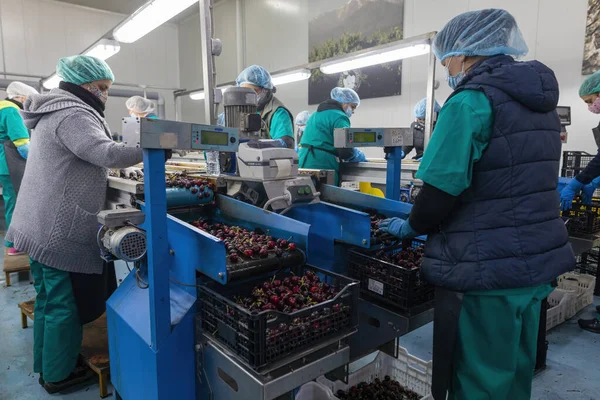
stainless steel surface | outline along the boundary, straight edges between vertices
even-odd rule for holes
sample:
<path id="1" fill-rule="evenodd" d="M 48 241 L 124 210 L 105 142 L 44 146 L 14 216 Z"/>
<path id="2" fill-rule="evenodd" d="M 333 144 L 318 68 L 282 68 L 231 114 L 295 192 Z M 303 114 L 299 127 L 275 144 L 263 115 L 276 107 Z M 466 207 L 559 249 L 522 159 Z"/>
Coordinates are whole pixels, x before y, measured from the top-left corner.
<path id="1" fill-rule="evenodd" d="M 363 163 L 340 163 L 340 176 L 342 182 L 352 181 L 359 182 L 367 182 L 375 184 L 386 185 L 386 177 L 387 165 L 383 162 L 367 162 Z M 402 184 L 409 184 L 412 182 L 419 187 L 423 182 L 415 178 L 415 174 L 419 167 L 418 163 L 407 162 L 403 161 L 402 166 L 402 171 L 401 176 Z"/>
<path id="2" fill-rule="evenodd" d="M 205 120 L 212 125 L 216 122 L 214 94 L 214 90 L 216 82 L 215 62 L 212 46 L 213 31 L 212 24 L 212 12 L 213 0 L 199 0 L 200 10 L 200 23 L 202 54 L 202 69 L 205 97 L 204 101 L 205 111 Z"/>
<path id="3" fill-rule="evenodd" d="M 200 382 L 205 383 L 202 388 L 210 388 L 213 399 L 242 400 L 272 400 L 291 391 L 307 382 L 315 379 L 325 373 L 348 363 L 350 359 L 350 351 L 348 347 L 337 344 L 332 347 L 327 347 L 303 358 L 276 371 L 273 371 L 266 375 L 262 375 L 244 366 L 226 349 L 222 347 L 217 343 L 205 337 L 205 343 L 198 346 L 197 373 Z M 209 396 L 207 392 L 201 392 L 205 396 Z"/>
<path id="4" fill-rule="evenodd" d="M 572 244 L 573 251 L 576 256 L 588 251 L 595 247 L 600 247 L 600 235 L 587 235 L 580 237 L 570 236 L 568 241 Z"/>
<path id="5" fill-rule="evenodd" d="M 432 133 L 433 129 L 434 115 L 435 93 L 435 81 L 436 59 L 435 55 L 431 46 L 430 47 L 428 66 L 427 89 L 427 103 L 425 124 L 424 141 L 424 149 L 426 149 Z"/>
<path id="6" fill-rule="evenodd" d="M 144 194 L 144 183 L 138 182 L 132 180 L 109 176 L 108 181 L 108 187 L 114 189 L 124 192 L 132 194 Z"/>

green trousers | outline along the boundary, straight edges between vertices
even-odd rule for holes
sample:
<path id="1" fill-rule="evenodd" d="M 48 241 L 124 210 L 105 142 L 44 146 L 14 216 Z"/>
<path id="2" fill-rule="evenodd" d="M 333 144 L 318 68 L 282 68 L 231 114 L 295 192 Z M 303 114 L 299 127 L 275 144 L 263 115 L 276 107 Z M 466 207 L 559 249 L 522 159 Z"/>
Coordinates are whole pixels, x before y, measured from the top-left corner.
<path id="1" fill-rule="evenodd" d="M 473 400 L 530 399 L 532 382 L 537 353 L 537 342 L 542 301 L 553 289 L 549 284 L 536 287 L 505 290 L 470 292 L 465 294 L 459 320 L 458 337 L 454 360 L 454 374 L 449 399 Z"/>
<path id="2" fill-rule="evenodd" d="M 2 193 L 4 202 L 5 212 L 6 230 L 8 231 L 12 218 L 13 213 L 15 208 L 17 196 L 15 192 L 9 175 L 0 175 L 0 183 L 2 186 Z M 5 241 L 5 247 L 13 247 L 12 243 L 8 241 Z"/>
<path id="3" fill-rule="evenodd" d="M 43 379 L 48 382 L 58 382 L 68 377 L 75 367 L 81 347 L 83 330 L 80 322 L 69 273 L 46 266 L 32 259 L 30 260 L 31 272 L 34 278 L 34 284 L 37 294 L 34 311 L 34 372 L 43 374 Z"/>

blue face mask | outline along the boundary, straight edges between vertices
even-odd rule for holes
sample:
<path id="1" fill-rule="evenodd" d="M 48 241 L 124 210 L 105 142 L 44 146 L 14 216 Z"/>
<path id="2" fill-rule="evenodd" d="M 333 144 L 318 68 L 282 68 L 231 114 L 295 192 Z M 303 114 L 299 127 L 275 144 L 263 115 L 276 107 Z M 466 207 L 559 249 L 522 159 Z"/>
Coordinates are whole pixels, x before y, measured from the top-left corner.
<path id="1" fill-rule="evenodd" d="M 449 70 L 449 66 L 453 59 L 451 59 L 446 68 L 446 73 L 447 77 L 446 77 L 448 85 L 453 89 L 457 89 L 456 88 L 464 78 L 465 76 L 464 66 L 464 62 L 463 61 L 462 67 L 462 71 L 457 74 L 458 75 L 452 76 L 451 77 Z"/>
<path id="2" fill-rule="evenodd" d="M 348 107 L 344 110 L 345 112 L 349 119 L 350 118 L 352 117 L 353 113 L 352 107 Z"/>

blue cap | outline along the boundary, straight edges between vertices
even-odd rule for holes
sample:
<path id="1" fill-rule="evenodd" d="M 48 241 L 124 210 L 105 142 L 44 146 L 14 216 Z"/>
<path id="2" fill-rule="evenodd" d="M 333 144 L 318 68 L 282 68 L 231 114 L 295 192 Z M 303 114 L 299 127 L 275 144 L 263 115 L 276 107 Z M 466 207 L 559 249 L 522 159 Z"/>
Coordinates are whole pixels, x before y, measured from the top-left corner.
<path id="1" fill-rule="evenodd" d="M 485 9 L 463 13 L 450 20 L 436 36 L 433 41 L 433 50 L 437 58 L 441 61 L 449 57 L 462 55 L 467 56 L 491 56 L 503 54 L 518 56 L 523 56 L 527 54 L 528 48 L 513 16 L 505 10 L 499 9 Z"/>
<path id="2" fill-rule="evenodd" d="M 357 93 L 353 90 L 349 88 L 337 87 L 331 90 L 331 99 L 335 100 L 343 104 L 351 104 L 351 103 L 359 105 L 360 103 L 360 99 Z"/>
<path id="3" fill-rule="evenodd" d="M 236 83 L 238 87 L 245 83 L 271 90 L 274 88 L 272 82 L 271 76 L 269 72 L 264 68 L 260 66 L 256 65 L 252 65 L 240 73 L 236 80 Z"/>
<path id="4" fill-rule="evenodd" d="M 104 80 L 110 80 L 114 82 L 115 78 L 111 69 L 106 62 L 98 58 L 84 55 L 78 55 L 62 58 L 58 62 L 56 70 L 57 74 L 63 81 L 79 85 L 95 81 Z"/>
<path id="5" fill-rule="evenodd" d="M 424 119 L 426 116 L 427 98 L 424 98 L 418 102 L 415 106 L 414 110 L 414 114 L 416 118 L 420 118 Z M 441 109 L 441 107 L 437 101 L 435 101 L 434 106 L 434 112 L 438 114 Z"/>

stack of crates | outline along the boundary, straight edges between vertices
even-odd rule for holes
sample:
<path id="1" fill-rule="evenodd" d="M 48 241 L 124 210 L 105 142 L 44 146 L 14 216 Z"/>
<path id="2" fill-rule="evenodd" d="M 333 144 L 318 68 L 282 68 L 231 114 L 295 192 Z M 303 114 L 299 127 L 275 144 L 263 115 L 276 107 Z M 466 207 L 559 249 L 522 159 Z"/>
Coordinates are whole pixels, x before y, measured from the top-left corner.
<path id="1" fill-rule="evenodd" d="M 563 151 L 563 160 L 561 172 L 561 177 L 573 178 L 583 171 L 589 163 L 595 156 L 586 152 L 580 151 Z"/>

